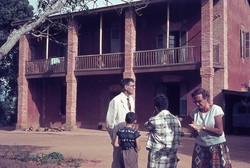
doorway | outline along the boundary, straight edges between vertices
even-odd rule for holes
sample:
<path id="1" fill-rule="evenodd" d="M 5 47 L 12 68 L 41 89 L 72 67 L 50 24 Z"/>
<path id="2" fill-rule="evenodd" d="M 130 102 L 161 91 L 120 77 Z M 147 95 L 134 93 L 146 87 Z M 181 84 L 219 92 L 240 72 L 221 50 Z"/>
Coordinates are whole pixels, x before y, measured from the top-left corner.
<path id="1" fill-rule="evenodd" d="M 120 26 L 118 24 L 114 24 L 111 28 L 111 53 L 120 52 L 121 50 L 121 39 Z"/>
<path id="2" fill-rule="evenodd" d="M 155 94 L 155 95 L 159 94 L 163 94 L 167 96 L 168 98 L 169 103 L 169 107 L 168 110 L 174 115 L 180 115 L 180 83 L 174 82 L 169 83 L 159 82 L 161 83 L 157 83 L 155 89 L 156 87 Z"/>

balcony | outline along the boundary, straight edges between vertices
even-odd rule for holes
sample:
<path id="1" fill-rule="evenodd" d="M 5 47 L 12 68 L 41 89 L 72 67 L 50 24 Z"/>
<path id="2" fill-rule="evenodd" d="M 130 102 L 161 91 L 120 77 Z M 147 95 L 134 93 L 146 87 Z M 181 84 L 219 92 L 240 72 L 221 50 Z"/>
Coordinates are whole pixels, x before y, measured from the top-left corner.
<path id="1" fill-rule="evenodd" d="M 186 47 L 182 47 L 167 49 L 146 50 L 142 51 L 138 51 L 134 52 L 134 72 L 137 73 L 150 72 L 171 71 L 194 70 L 201 68 L 201 46 L 188 46 Z M 119 74 L 123 73 L 124 69 L 124 53 L 106 53 L 108 54 L 82 55 L 75 57 L 76 62 L 75 67 L 75 75 L 85 75 L 108 74 Z M 66 72 L 66 65 L 64 56 L 55 58 L 27 61 L 26 64 L 26 74 L 27 78 L 45 77 L 54 76 L 65 76 Z M 214 68 L 221 68 L 219 57 L 219 45 L 214 45 L 213 52 Z"/>
<path id="2" fill-rule="evenodd" d="M 28 76 L 36 77 L 55 76 L 65 76 L 66 71 L 65 58 L 63 57 L 58 57 L 56 58 L 43 59 L 37 60 L 27 61 L 26 64 L 26 74 L 27 78 L 29 78 Z"/>
<path id="3" fill-rule="evenodd" d="M 180 70 L 187 70 L 196 69 L 200 68 L 201 59 L 201 50 L 200 46 L 189 46 L 187 47 L 182 47 L 167 49 L 160 49 L 152 50 L 138 51 L 134 53 L 134 71 L 137 72 L 167 71 Z"/>
<path id="4" fill-rule="evenodd" d="M 108 74 L 121 73 L 123 72 L 124 64 L 124 53 L 107 53 L 109 54 L 104 54 L 98 55 L 100 54 L 92 55 L 81 55 L 77 57 L 76 56 L 76 61 L 75 74 L 78 75 L 87 75 L 92 74 L 90 75 L 97 74 Z"/>

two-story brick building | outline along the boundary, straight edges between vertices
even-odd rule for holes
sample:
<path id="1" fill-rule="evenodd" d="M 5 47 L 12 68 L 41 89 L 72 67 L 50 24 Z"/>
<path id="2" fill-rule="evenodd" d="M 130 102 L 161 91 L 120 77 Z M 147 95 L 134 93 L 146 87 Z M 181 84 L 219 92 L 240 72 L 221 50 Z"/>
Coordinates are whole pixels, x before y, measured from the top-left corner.
<path id="1" fill-rule="evenodd" d="M 60 43 L 53 41 L 50 35 L 46 38 L 37 38 L 31 35 L 25 35 L 20 39 L 18 89 L 18 117 L 17 128 L 38 127 L 52 126 L 59 123 L 64 124 L 67 130 L 79 127 L 97 127 L 98 122 L 104 122 L 109 101 L 120 92 L 119 82 L 124 77 L 133 77 L 136 81 L 136 92 L 135 96 L 136 112 L 138 116 L 138 122 L 141 126 L 153 113 L 153 99 L 156 94 L 163 93 L 169 97 L 170 111 L 174 114 L 183 117 L 187 116 L 194 107 L 190 94 L 196 87 L 203 87 L 211 93 L 211 101 L 223 107 L 224 98 L 222 93 L 223 89 L 240 91 L 242 84 L 250 80 L 249 63 L 250 65 L 249 43 L 250 21 L 249 23 L 250 9 L 249 1 L 245 0 L 232 1 L 224 0 L 151 0 L 146 7 L 136 11 L 137 6 L 125 4 L 94 9 L 87 12 L 71 13 L 67 31 L 53 36 Z M 65 15 L 51 17 L 51 19 L 63 19 Z M 48 33 L 53 34 L 56 30 L 51 29 Z M 231 125 L 230 118 L 224 122 Z"/>

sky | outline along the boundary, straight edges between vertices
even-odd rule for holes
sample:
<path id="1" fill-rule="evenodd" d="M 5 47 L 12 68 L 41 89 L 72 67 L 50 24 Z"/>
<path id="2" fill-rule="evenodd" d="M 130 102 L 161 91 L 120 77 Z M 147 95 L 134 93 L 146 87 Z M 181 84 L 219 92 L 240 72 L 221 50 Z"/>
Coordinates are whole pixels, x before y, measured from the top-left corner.
<path id="1" fill-rule="evenodd" d="M 37 4 L 38 6 L 37 0 L 29 0 L 29 2 L 34 8 L 34 13 L 36 10 Z M 114 4 L 118 4 L 122 2 L 121 0 L 110 0 L 110 2 L 112 2 Z M 100 5 L 104 5 L 104 2 L 106 1 L 102 0 L 97 0 L 100 1 Z M 129 1 L 133 1 L 131 0 L 126 0 Z M 139 1 L 137 0 L 132 0 L 135 1 Z"/>
<path id="2" fill-rule="evenodd" d="M 35 9 L 37 5 L 37 0 L 29 0 L 30 5 L 32 5 Z"/>

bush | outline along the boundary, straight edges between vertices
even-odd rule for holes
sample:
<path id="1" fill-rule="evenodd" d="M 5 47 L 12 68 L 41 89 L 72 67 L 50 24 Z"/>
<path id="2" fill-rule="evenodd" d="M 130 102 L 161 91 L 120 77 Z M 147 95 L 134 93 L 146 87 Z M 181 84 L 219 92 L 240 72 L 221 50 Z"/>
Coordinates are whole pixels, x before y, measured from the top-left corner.
<path id="1" fill-rule="evenodd" d="M 51 152 L 53 153 L 45 154 L 41 153 L 30 157 L 30 160 L 35 161 L 39 164 L 43 164 L 50 163 L 58 164 L 62 161 L 64 161 L 64 157 L 61 153 L 55 152 Z"/>

